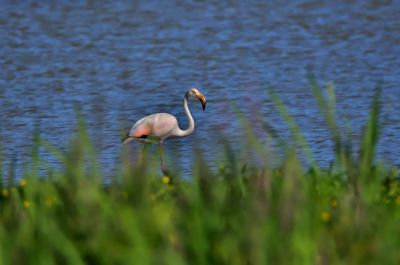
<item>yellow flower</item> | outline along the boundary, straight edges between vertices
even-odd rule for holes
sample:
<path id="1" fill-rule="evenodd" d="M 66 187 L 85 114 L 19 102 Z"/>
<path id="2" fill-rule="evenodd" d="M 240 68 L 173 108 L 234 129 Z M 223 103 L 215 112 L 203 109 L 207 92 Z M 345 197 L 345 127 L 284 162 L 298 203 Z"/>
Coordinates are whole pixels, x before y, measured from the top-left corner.
<path id="1" fill-rule="evenodd" d="M 320 217 L 322 221 L 327 223 L 328 222 L 331 220 L 331 214 L 329 212 L 325 211 L 323 211 L 320 216 Z"/>
<path id="2" fill-rule="evenodd" d="M 27 184 L 27 180 L 23 178 L 19 180 L 19 186 L 22 187 L 26 186 Z"/>
<path id="3" fill-rule="evenodd" d="M 335 198 L 332 199 L 330 204 L 332 208 L 336 208 L 338 205 L 338 200 Z"/>
<path id="4" fill-rule="evenodd" d="M 400 205 L 400 195 L 396 197 L 396 204 L 399 205 Z"/>
<path id="5" fill-rule="evenodd" d="M 165 184 L 169 184 L 170 182 L 170 178 L 167 176 L 163 176 L 162 178 L 162 182 Z"/>
<path id="6" fill-rule="evenodd" d="M 322 260 L 322 258 L 320 254 L 317 254 L 315 257 L 315 263 L 317 264 L 321 264 Z"/>
<path id="7" fill-rule="evenodd" d="M 31 206 L 30 205 L 29 201 L 25 200 L 23 203 L 23 207 L 26 209 L 27 209 Z"/>
<path id="8" fill-rule="evenodd" d="M 50 207 L 56 202 L 57 198 L 53 195 L 54 196 L 50 196 L 46 198 L 45 203 L 46 206 Z"/>
<path id="9" fill-rule="evenodd" d="M 9 196 L 9 192 L 8 189 L 3 188 L 1 192 L 1 195 L 4 197 L 8 197 Z"/>
<path id="10" fill-rule="evenodd" d="M 177 240 L 174 234 L 169 234 L 169 240 L 172 245 L 176 245 L 177 244 Z"/>

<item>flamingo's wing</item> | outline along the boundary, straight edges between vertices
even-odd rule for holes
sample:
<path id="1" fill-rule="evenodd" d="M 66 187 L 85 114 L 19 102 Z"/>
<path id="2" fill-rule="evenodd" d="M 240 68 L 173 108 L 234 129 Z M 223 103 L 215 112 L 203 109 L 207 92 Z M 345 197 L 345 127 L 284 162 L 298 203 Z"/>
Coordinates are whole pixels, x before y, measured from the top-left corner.
<path id="1" fill-rule="evenodd" d="M 142 123 L 137 123 L 132 129 L 130 133 L 130 136 L 136 138 L 145 138 L 151 134 L 151 127 L 148 123 L 144 122 L 140 122 Z"/>

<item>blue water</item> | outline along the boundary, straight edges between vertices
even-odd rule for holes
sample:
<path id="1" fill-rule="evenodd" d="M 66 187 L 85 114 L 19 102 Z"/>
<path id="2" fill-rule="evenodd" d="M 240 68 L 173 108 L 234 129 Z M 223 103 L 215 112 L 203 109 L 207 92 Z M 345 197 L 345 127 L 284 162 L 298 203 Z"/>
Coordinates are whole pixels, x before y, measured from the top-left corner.
<path id="1" fill-rule="evenodd" d="M 314 73 L 322 85 L 331 80 L 336 86 L 339 120 L 341 124 L 350 123 L 356 146 L 367 117 L 375 86 L 383 87 L 382 135 L 378 151 L 379 159 L 391 164 L 400 164 L 400 1 L 358 1 L 213 1 L 113 1 L 106 3 L 95 1 L 56 1 L 49 3 L 42 1 L 0 2 L 0 135 L 4 159 L 4 171 L 7 171 L 13 158 L 21 172 L 24 163 L 29 162 L 33 133 L 36 124 L 40 124 L 42 137 L 61 148 L 66 148 L 76 128 L 76 104 L 83 109 L 103 170 L 112 176 L 120 150 L 120 137 L 138 118 L 157 112 L 168 112 L 177 116 L 182 128 L 186 126 L 182 103 L 184 92 L 191 87 L 198 87 L 208 99 L 207 110 L 202 112 L 199 102 L 189 102 L 196 124 L 196 130 L 192 136 L 167 142 L 166 147 L 169 165 L 189 175 L 194 159 L 193 150 L 197 147 L 207 154 L 207 161 L 211 164 L 221 159 L 221 136 L 231 141 L 239 154 L 246 155 L 243 146 L 244 133 L 231 106 L 236 105 L 249 119 L 256 132 L 263 140 L 266 136 L 263 125 L 266 121 L 287 140 L 289 135 L 288 129 L 269 100 L 266 89 L 271 86 L 282 98 L 295 118 L 313 149 L 318 162 L 323 166 L 332 161 L 332 144 L 329 140 L 329 134 L 308 85 L 307 74 Z M 139 144 L 132 144 L 132 150 L 142 149 Z"/>

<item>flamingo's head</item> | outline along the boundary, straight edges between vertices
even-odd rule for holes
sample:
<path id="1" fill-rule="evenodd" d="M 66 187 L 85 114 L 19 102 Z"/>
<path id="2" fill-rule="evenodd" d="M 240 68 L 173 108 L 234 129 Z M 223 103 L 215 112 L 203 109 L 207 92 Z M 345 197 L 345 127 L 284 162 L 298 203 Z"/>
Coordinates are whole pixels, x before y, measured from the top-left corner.
<path id="1" fill-rule="evenodd" d="M 207 102 L 205 97 L 204 96 L 199 90 L 195 88 L 191 88 L 187 93 L 187 94 L 188 97 L 192 97 L 196 98 L 201 102 L 203 111 L 204 111 L 204 110 L 206 106 L 206 102 Z"/>

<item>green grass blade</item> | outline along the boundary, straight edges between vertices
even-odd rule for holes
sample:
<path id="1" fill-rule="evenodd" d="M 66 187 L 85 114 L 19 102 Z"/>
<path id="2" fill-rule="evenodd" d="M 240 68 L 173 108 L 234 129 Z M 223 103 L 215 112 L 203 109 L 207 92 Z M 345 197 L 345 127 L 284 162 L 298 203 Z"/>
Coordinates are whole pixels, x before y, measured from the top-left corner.
<path id="1" fill-rule="evenodd" d="M 268 89 L 268 94 L 281 116 L 290 128 L 291 132 L 296 144 L 301 148 L 306 158 L 308 163 L 313 167 L 317 168 L 317 167 L 314 156 L 308 144 L 300 130 L 296 122 L 286 107 L 281 99 L 275 93 L 272 89 Z"/>
<path id="2" fill-rule="evenodd" d="M 372 178 L 371 171 L 374 163 L 376 151 L 379 135 L 380 123 L 379 125 L 380 102 L 381 88 L 377 88 L 375 93 L 368 120 L 365 127 L 363 134 L 361 149 L 360 158 L 360 175 L 365 178 Z"/>
<path id="3" fill-rule="evenodd" d="M 260 141 L 249 121 L 239 109 L 240 108 L 236 107 L 234 109 L 236 116 L 238 119 L 240 124 L 241 124 L 245 131 L 246 138 L 249 142 L 253 149 L 257 151 L 259 155 L 267 161 L 268 157 L 268 153 L 264 145 Z"/>
<path id="4" fill-rule="evenodd" d="M 329 83 L 327 86 L 327 98 L 326 100 L 319 85 L 314 77 L 309 78 L 311 89 L 317 102 L 319 108 L 323 114 L 325 121 L 327 124 L 331 134 L 333 141 L 335 144 L 335 149 L 337 156 L 341 151 L 341 137 L 338 126 L 336 122 L 337 119 L 336 114 L 336 103 L 335 92 L 333 84 Z"/>

